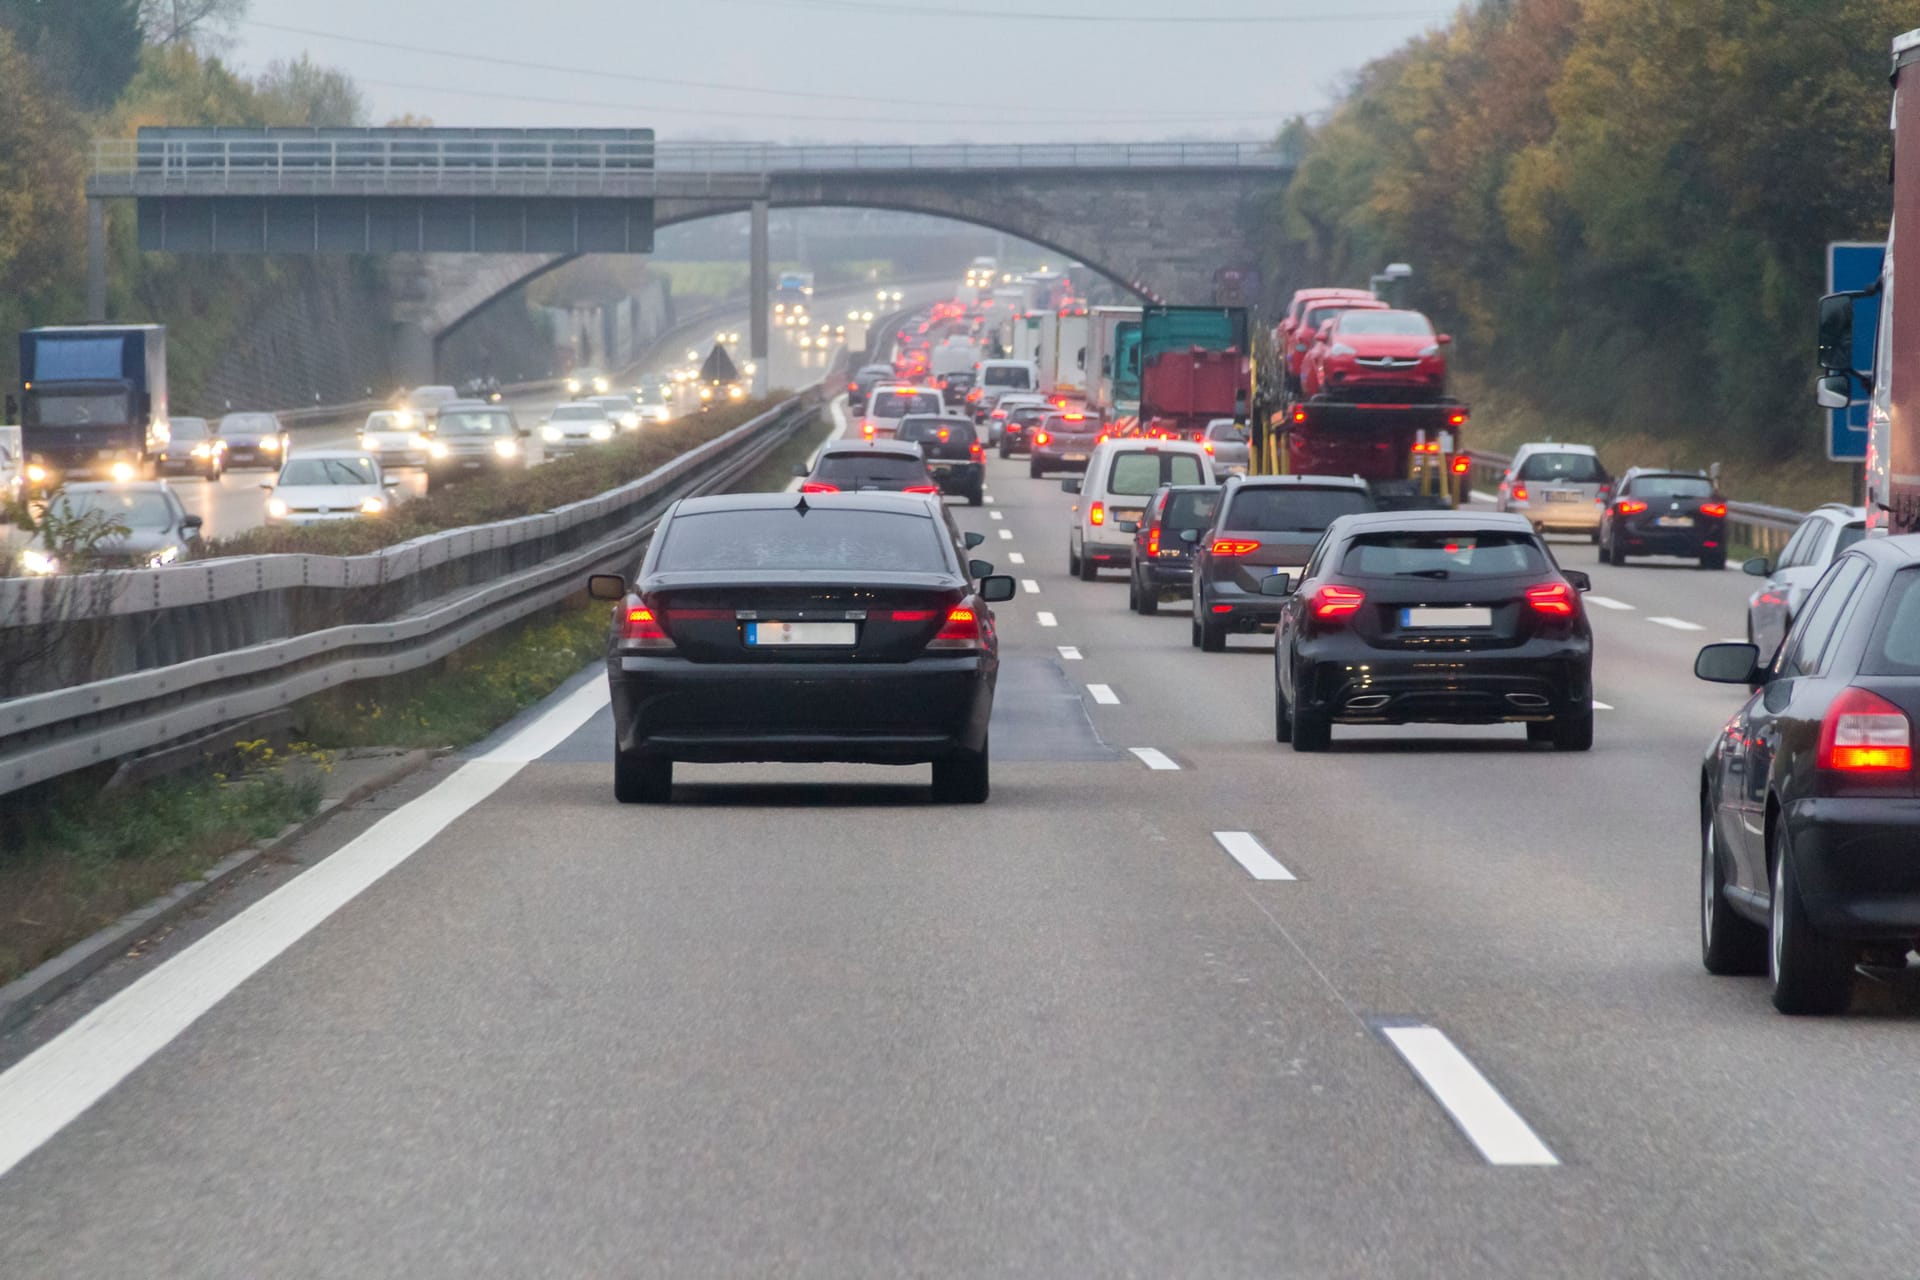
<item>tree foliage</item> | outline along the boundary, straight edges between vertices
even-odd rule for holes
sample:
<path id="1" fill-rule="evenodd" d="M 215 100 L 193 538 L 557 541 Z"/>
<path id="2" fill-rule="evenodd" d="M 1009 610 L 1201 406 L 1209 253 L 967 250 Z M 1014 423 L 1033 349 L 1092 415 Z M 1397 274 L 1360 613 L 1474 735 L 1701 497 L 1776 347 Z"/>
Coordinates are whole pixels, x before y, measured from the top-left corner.
<path id="1" fill-rule="evenodd" d="M 138 67 L 142 38 L 138 0 L 0 0 L 0 24 L 12 32 L 18 48 L 26 53 L 38 71 L 41 84 L 85 108 L 94 110 L 112 104 Z"/>
<path id="2" fill-rule="evenodd" d="M 157 45 L 191 45 L 205 52 L 219 51 L 230 41 L 235 26 L 244 19 L 250 0 L 138 0 L 140 19 L 149 41 Z"/>
<path id="3" fill-rule="evenodd" d="M 1814 445 L 1807 389 L 1812 302 L 1822 288 L 1825 243 L 1885 234 L 1889 37 L 1915 25 L 1910 0 L 1487 0 L 1364 70 L 1331 118 L 1304 132 L 1305 156 L 1277 223 L 1271 251 L 1281 275 L 1300 282 L 1355 282 L 1390 259 L 1416 264 L 1416 301 L 1462 337 L 1458 358 L 1494 385 L 1546 409 L 1614 425 L 1719 433 L 1784 453 Z"/>

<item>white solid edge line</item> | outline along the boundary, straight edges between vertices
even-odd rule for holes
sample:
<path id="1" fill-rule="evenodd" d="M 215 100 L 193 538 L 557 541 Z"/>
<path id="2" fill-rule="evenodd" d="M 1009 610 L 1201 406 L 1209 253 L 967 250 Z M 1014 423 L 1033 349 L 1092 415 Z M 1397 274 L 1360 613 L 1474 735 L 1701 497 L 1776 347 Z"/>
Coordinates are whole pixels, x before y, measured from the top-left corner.
<path id="1" fill-rule="evenodd" d="M 1003 540 L 1012 540 L 1013 536 L 1012 531 L 1002 526 L 998 531 L 999 537 Z"/>
<path id="2" fill-rule="evenodd" d="M 1557 1166 L 1560 1162 L 1521 1117 L 1492 1086 L 1468 1058 L 1436 1027 L 1419 1025 L 1383 1028 L 1383 1034 L 1485 1159 L 1494 1165 Z"/>
<path id="3" fill-rule="evenodd" d="M 1597 700 L 1592 700 L 1592 710 L 1610 711 L 1616 709 L 1611 705 Z"/>
<path id="4" fill-rule="evenodd" d="M 38 1149 L 249 978 L 513 778 L 526 764 L 568 737 L 609 701 L 607 681 L 596 679 L 559 702 L 493 752 L 466 763 L 434 788 L 394 811 L 337 851 L 120 992 L 0 1076 L 0 1178 Z"/>
<path id="5" fill-rule="evenodd" d="M 1611 610 L 1628 611 L 1634 610 L 1635 606 L 1611 597 L 1589 593 L 1584 598 L 1588 604 Z"/>
<path id="6" fill-rule="evenodd" d="M 1650 616 L 1646 620 L 1651 623 L 1677 630 L 1695 632 L 1706 630 L 1703 626 L 1674 617 L 1662 616 Z"/>
<path id="7" fill-rule="evenodd" d="M 1158 749 L 1135 747 L 1128 750 L 1154 771 L 1178 771 L 1181 767 Z"/>
<path id="8" fill-rule="evenodd" d="M 1057 620 L 1053 613 L 1045 611 L 1038 611 L 1036 614 L 1036 620 L 1040 626 L 1049 628 L 1057 626 Z"/>
<path id="9" fill-rule="evenodd" d="M 1021 553 L 1011 551 L 1006 554 L 1008 559 L 1012 564 L 1019 565 L 1025 565 L 1025 556 Z"/>
<path id="10" fill-rule="evenodd" d="M 1023 579 L 1022 584 L 1023 590 L 1029 594 L 1038 594 L 1041 589 L 1037 580 L 1027 579 Z"/>
<path id="11" fill-rule="evenodd" d="M 1082 654 L 1076 646 L 1058 646 L 1058 653 L 1063 660 L 1082 660 Z"/>
<path id="12" fill-rule="evenodd" d="M 1295 881 L 1296 877 L 1274 858 L 1251 833 L 1243 831 L 1217 831 L 1212 834 L 1221 847 L 1255 879 L 1262 881 Z"/>
<path id="13" fill-rule="evenodd" d="M 1118 705 L 1121 701 L 1108 684 L 1087 684 L 1087 691 L 1096 703 L 1103 705 Z"/>

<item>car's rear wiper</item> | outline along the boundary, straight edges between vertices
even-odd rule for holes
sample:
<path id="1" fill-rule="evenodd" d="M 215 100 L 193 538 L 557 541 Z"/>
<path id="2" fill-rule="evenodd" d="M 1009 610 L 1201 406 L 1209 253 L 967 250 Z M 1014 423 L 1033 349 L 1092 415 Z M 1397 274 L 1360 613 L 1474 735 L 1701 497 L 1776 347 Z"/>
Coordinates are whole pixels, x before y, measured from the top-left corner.
<path id="1" fill-rule="evenodd" d="M 1394 577 L 1414 576 L 1438 580 L 1445 580 L 1451 577 L 1451 571 L 1444 568 L 1433 568 L 1418 570 L 1397 572 Z"/>

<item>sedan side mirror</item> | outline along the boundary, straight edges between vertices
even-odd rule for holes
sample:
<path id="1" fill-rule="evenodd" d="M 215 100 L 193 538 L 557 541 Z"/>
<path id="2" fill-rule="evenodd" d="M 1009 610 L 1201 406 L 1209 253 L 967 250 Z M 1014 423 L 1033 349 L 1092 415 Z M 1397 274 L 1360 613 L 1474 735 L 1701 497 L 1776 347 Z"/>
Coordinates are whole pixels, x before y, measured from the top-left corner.
<path id="1" fill-rule="evenodd" d="M 1742 571 L 1749 576 L 1766 577 L 1772 573 L 1772 565 L 1767 556 L 1757 556 L 1746 560 L 1742 565 Z"/>
<path id="2" fill-rule="evenodd" d="M 1562 575 L 1577 592 L 1589 592 L 1592 585 L 1590 575 L 1584 571 L 1576 570 L 1563 570 Z"/>
<path id="3" fill-rule="evenodd" d="M 795 463 L 791 470 L 791 474 L 796 478 L 807 478 L 810 474 L 810 470 L 804 463 Z"/>
<path id="4" fill-rule="evenodd" d="M 969 563 L 968 570 L 970 576 L 976 579 L 983 580 L 993 575 L 996 567 L 993 563 L 978 559 L 971 559 Z"/>
<path id="5" fill-rule="evenodd" d="M 980 583 L 980 594 L 987 603 L 1001 603 L 1013 599 L 1018 589 L 1016 581 L 1013 577 L 1004 575 L 996 575 L 983 578 Z"/>
<path id="6" fill-rule="evenodd" d="M 1697 653 L 1694 669 L 1696 677 L 1709 682 L 1731 684 L 1754 685 L 1764 677 L 1758 669 L 1759 651 L 1756 645 L 1744 643 L 1717 643 L 1705 646 Z"/>
<path id="7" fill-rule="evenodd" d="M 625 597 L 628 589 L 626 580 L 619 574 L 593 574 L 588 579 L 588 594 L 590 598 L 599 600 L 618 601 Z"/>
<path id="8" fill-rule="evenodd" d="M 965 547 L 970 550 L 977 547 L 985 542 L 986 538 L 983 533 L 968 531 L 963 534 Z"/>
<path id="9" fill-rule="evenodd" d="M 203 527 L 204 522 L 202 516 L 195 514 L 188 514 L 181 522 L 183 530 L 198 531 Z"/>
<path id="10" fill-rule="evenodd" d="M 1063 492 L 1077 495 L 1083 492 L 1083 477 L 1073 477 L 1061 480 L 1061 488 Z"/>
<path id="11" fill-rule="evenodd" d="M 1268 597 L 1284 597 L 1293 594 L 1293 582 L 1291 574 L 1278 572 L 1269 575 L 1261 580 L 1259 594 Z"/>

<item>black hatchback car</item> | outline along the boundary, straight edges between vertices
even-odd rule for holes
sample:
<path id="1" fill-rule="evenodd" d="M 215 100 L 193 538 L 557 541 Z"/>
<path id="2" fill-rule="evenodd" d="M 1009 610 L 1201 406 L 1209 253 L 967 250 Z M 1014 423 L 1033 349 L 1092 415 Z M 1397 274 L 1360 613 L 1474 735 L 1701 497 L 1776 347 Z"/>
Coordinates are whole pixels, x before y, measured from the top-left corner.
<path id="1" fill-rule="evenodd" d="M 1191 593 L 1194 548 L 1211 527 L 1220 496 L 1220 487 L 1205 485 L 1163 485 L 1150 497 L 1139 521 L 1135 523 L 1135 540 L 1130 572 L 1129 607 L 1141 615 L 1155 615 L 1164 596 Z"/>
<path id="2" fill-rule="evenodd" d="M 1600 562 L 1624 566 L 1629 555 L 1666 555 L 1697 558 L 1701 569 L 1723 569 L 1726 562 L 1725 521 L 1728 505 L 1706 473 L 1631 468 L 1619 479 L 1601 516 L 1598 537 Z"/>
<path id="3" fill-rule="evenodd" d="M 802 464 L 795 467 L 795 475 L 802 479 L 801 492 L 811 494 L 869 491 L 896 492 L 931 496 L 941 492 L 918 445 L 889 440 L 885 441 L 843 441 L 827 446 L 816 458 L 811 469 Z"/>
<path id="4" fill-rule="evenodd" d="M 1900 969 L 1920 938 L 1920 780 L 1914 766 L 1914 723 L 1920 716 L 1920 535 L 1858 542 L 1829 567 L 1768 667 L 1753 644 L 1709 644 L 1696 658 L 1696 675 L 1711 681 L 1748 685 L 1753 692 L 1707 749 L 1700 780 L 1702 956 L 1713 974 L 1767 972 L 1775 1006 L 1785 1013 L 1837 1013 L 1850 1002 L 1856 963 L 1869 962 Z"/>
<path id="5" fill-rule="evenodd" d="M 900 421 L 895 438 L 899 443 L 919 445 L 926 462 L 927 468 L 942 493 L 964 496 L 972 506 L 982 505 L 984 493 L 984 450 L 978 438 L 973 420 L 965 416 L 909 416 Z"/>
<path id="6" fill-rule="evenodd" d="M 1298 572 L 1334 518 L 1376 510 L 1376 504 L 1366 482 L 1354 477 L 1300 476 L 1230 477 L 1225 483 L 1212 527 L 1201 536 L 1194 552 L 1192 643 L 1206 652 L 1223 651 L 1228 632 L 1249 632 L 1274 627 L 1284 609 L 1284 600 L 1261 594 L 1264 579 L 1284 569 Z"/>
<path id="7" fill-rule="evenodd" d="M 978 804 L 989 797 L 989 719 L 999 661 L 991 604 L 1012 598 L 1016 583 L 980 560 L 965 564 L 944 513 L 923 499 L 884 494 L 749 493 L 682 499 L 663 515 L 633 585 L 614 575 L 595 575 L 588 585 L 595 598 L 618 600 L 607 658 L 615 731 L 615 795 L 623 803 L 659 803 L 670 799 L 673 762 L 837 762 L 932 765 L 935 800 Z"/>
<path id="8" fill-rule="evenodd" d="M 1579 593 L 1590 585 L 1584 572 L 1560 570 L 1527 519 L 1516 514 L 1401 511 L 1339 517 L 1329 526 L 1298 582 L 1281 573 L 1262 580 L 1262 591 L 1285 599 L 1275 650 L 1276 738 L 1302 752 L 1327 749 L 1333 724 L 1526 723 L 1528 738 L 1562 750 L 1587 751 L 1592 743 L 1591 632 Z"/>

